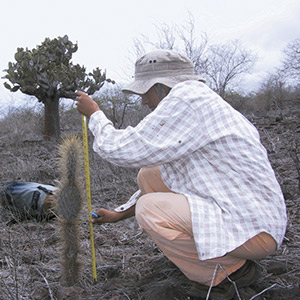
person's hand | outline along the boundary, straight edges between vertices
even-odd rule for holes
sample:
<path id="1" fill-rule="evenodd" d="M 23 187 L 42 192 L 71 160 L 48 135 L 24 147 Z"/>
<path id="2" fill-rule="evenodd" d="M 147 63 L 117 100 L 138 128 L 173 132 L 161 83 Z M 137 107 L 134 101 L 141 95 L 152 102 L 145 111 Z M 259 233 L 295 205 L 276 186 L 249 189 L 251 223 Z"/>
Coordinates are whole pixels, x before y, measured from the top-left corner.
<path id="1" fill-rule="evenodd" d="M 90 221 L 94 224 L 95 224 L 114 223 L 119 221 L 120 219 L 121 221 L 122 213 L 117 212 L 104 209 L 99 209 L 93 212 L 99 216 L 98 218 L 92 217 L 92 221 Z"/>
<path id="2" fill-rule="evenodd" d="M 87 94 L 81 91 L 79 91 L 78 90 L 76 99 L 77 101 L 77 110 L 82 114 L 88 117 L 89 117 L 95 112 L 100 110 L 100 109 L 97 103 L 90 98 Z"/>

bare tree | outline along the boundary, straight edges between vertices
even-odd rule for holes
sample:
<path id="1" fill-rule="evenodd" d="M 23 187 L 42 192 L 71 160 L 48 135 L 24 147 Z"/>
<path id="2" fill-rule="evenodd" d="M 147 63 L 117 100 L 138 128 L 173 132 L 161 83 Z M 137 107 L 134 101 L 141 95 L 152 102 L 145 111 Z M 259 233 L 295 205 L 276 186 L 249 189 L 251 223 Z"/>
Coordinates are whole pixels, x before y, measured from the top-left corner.
<path id="1" fill-rule="evenodd" d="M 191 59 L 194 64 L 195 68 L 195 73 L 199 75 L 206 74 L 208 65 L 208 58 L 206 53 L 209 43 L 208 35 L 204 32 L 198 35 L 195 28 L 195 21 L 193 15 L 189 12 L 189 19 L 186 26 L 183 26 L 177 29 L 181 41 L 182 41 L 186 56 Z"/>
<path id="2" fill-rule="evenodd" d="M 196 74 L 205 74 L 207 68 L 207 64 L 208 60 L 205 53 L 207 49 L 208 43 L 208 37 L 206 33 L 197 34 L 195 27 L 195 21 L 192 15 L 193 14 L 189 14 L 189 18 L 186 24 L 182 26 L 171 26 L 165 23 L 161 25 L 156 25 L 157 40 L 154 40 L 149 37 L 145 35 L 142 35 L 138 38 L 134 38 L 134 46 L 136 57 L 139 57 L 144 54 L 149 50 L 158 49 L 166 49 L 184 53 L 187 57 L 191 59 L 195 66 L 195 70 Z"/>
<path id="3" fill-rule="evenodd" d="M 133 40 L 134 44 L 135 53 L 137 58 L 141 56 L 147 52 L 148 48 L 155 49 L 160 49 L 177 50 L 176 45 L 177 41 L 176 38 L 176 34 L 177 30 L 175 26 L 170 27 L 170 26 L 166 24 L 161 24 L 163 25 L 156 25 L 157 40 L 153 40 L 148 36 L 143 34 Z"/>
<path id="4" fill-rule="evenodd" d="M 210 45 L 207 55 L 208 55 L 208 65 L 206 73 L 206 77 L 207 81 L 211 88 L 215 90 L 221 97 L 225 96 L 226 89 L 230 87 L 234 88 L 237 83 L 245 74 L 250 72 L 255 63 L 257 59 L 256 55 L 250 51 L 243 48 L 239 40 L 234 40 L 222 44 Z"/>
<path id="5" fill-rule="evenodd" d="M 294 79 L 299 79 L 300 75 L 300 39 L 297 39 L 289 43 L 283 51 L 285 55 L 285 59 L 283 61 L 283 72 L 286 76 L 291 78 Z"/>
<path id="6" fill-rule="evenodd" d="M 94 97 L 92 98 L 97 102 L 106 115 L 112 122 L 115 128 L 123 128 L 134 123 L 138 123 L 141 118 L 138 118 L 138 120 L 131 120 L 141 109 L 140 104 L 136 97 L 122 93 L 120 86 L 115 86 L 106 89 Z"/>
<path id="7" fill-rule="evenodd" d="M 257 59 L 256 55 L 250 51 L 245 49 L 238 40 L 231 41 L 221 44 L 210 45 L 208 37 L 206 33 L 196 34 L 195 21 L 191 13 L 189 18 L 186 24 L 182 26 L 170 26 L 166 24 L 157 27 L 158 41 L 154 41 L 144 35 L 140 39 L 136 38 L 134 41 L 135 52 L 140 56 L 146 52 L 146 47 L 175 50 L 184 53 L 191 59 L 195 66 L 195 70 L 196 74 L 201 75 L 207 80 L 207 84 L 224 98 L 226 90 L 230 87 L 233 88 L 244 75 L 249 72 L 254 65 Z"/>
<path id="8" fill-rule="evenodd" d="M 258 105 L 260 107 L 264 107 L 264 110 L 268 111 L 273 110 L 278 112 L 281 117 L 282 115 L 282 110 L 286 107 L 286 103 L 290 96 L 290 92 L 285 82 L 282 77 L 278 74 L 269 74 L 267 78 L 263 81 L 255 97 L 256 101 L 259 102 Z"/>

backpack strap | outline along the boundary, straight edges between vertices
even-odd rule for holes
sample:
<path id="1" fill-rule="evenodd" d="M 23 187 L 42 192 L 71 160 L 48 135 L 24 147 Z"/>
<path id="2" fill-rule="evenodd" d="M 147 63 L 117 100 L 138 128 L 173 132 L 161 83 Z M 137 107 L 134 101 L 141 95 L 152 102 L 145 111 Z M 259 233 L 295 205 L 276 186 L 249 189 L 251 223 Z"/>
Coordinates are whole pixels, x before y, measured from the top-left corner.
<path id="1" fill-rule="evenodd" d="M 54 191 L 57 189 L 55 188 L 51 190 L 49 189 L 44 185 L 45 186 L 39 185 L 37 188 L 43 191 L 48 194 L 51 194 L 52 196 L 53 192 Z"/>
<path id="2" fill-rule="evenodd" d="M 38 203 L 41 193 L 38 191 L 34 191 L 33 194 L 31 202 L 31 208 L 34 210 L 38 210 Z"/>

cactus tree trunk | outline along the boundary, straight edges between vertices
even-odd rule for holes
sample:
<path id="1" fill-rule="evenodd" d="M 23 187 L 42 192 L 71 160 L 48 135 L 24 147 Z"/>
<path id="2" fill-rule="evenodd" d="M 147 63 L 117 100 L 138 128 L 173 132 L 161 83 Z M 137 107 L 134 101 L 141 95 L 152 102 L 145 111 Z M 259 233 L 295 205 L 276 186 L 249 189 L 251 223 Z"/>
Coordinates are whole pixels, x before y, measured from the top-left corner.
<path id="1" fill-rule="evenodd" d="M 44 134 L 46 139 L 55 138 L 59 138 L 60 136 L 60 129 L 59 108 L 59 99 L 51 98 L 43 101 L 44 105 L 44 119 L 45 125 L 44 130 L 45 130 Z"/>

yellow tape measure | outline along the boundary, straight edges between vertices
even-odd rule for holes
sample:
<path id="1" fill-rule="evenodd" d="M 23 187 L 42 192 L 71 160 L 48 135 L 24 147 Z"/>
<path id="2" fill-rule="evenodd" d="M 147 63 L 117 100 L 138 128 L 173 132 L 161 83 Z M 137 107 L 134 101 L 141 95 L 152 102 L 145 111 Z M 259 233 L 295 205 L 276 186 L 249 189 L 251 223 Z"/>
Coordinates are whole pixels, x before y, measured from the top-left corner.
<path id="1" fill-rule="evenodd" d="M 95 254 L 94 238 L 93 229 L 93 224 L 91 223 L 92 217 L 90 214 L 91 210 L 92 210 L 91 205 L 91 193 L 90 178 L 89 159 L 88 142 L 87 127 L 87 123 L 86 118 L 83 114 L 82 117 L 82 126 L 83 136 L 84 158 L 85 169 L 86 185 L 86 191 L 87 195 L 88 213 L 89 222 L 90 234 L 90 245 L 91 249 L 92 267 L 92 274 L 94 283 L 98 282 L 97 281 L 96 263 Z"/>

